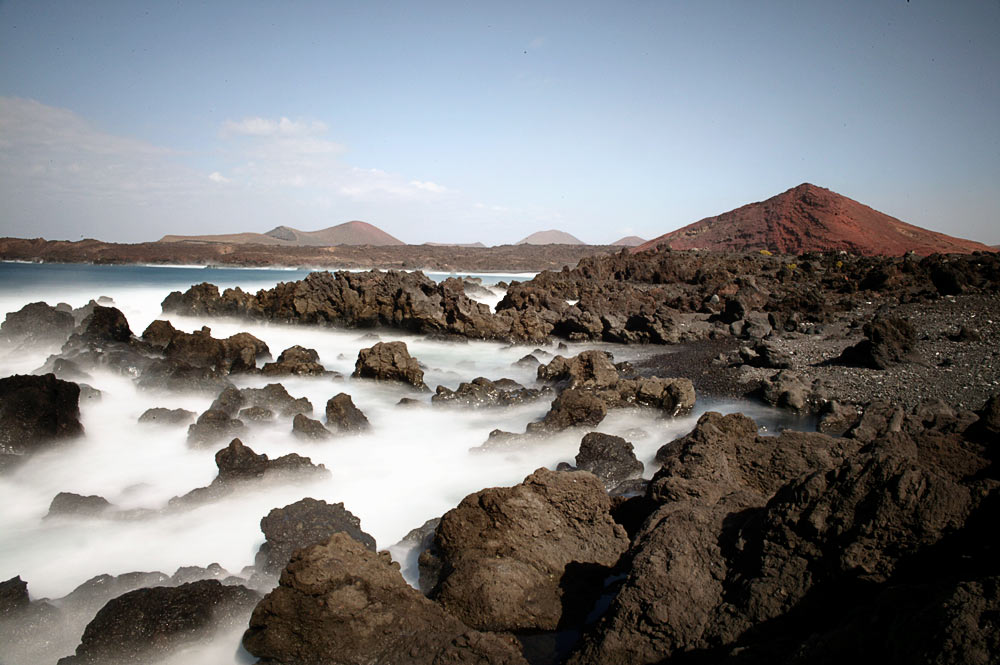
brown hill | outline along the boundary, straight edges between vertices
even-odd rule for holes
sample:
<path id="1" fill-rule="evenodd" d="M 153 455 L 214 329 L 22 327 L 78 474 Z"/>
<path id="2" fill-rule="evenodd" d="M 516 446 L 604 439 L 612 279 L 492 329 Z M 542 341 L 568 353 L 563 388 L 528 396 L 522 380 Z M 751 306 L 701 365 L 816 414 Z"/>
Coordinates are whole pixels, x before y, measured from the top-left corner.
<path id="1" fill-rule="evenodd" d="M 579 245 L 587 244 L 568 233 L 557 230 L 547 230 L 533 233 L 514 244 L 519 245 L 525 244 L 534 245 L 560 244 Z"/>
<path id="2" fill-rule="evenodd" d="M 360 221 L 351 221 L 339 225 L 316 231 L 303 231 L 287 226 L 280 226 L 264 234 L 271 237 L 289 241 L 298 246 L 370 245 L 375 246 L 400 245 L 405 243 L 373 225 Z"/>
<path id="3" fill-rule="evenodd" d="M 645 244 L 647 241 L 640 237 L 632 235 L 624 237 L 610 244 L 613 246 L 634 247 Z"/>
<path id="4" fill-rule="evenodd" d="M 314 246 L 362 245 L 379 246 L 404 245 L 401 241 L 371 224 L 359 221 L 353 221 L 316 231 L 303 231 L 287 226 L 279 226 L 263 234 L 249 232 L 245 233 L 229 234 L 183 236 L 179 235 L 165 235 L 159 242 L 217 243 L 234 244 L 253 244 L 303 247 Z"/>
<path id="5" fill-rule="evenodd" d="M 752 203 L 714 217 L 709 217 L 649 241 L 632 251 L 642 251 L 665 243 L 675 249 L 696 249 L 742 251 L 767 250 L 778 253 L 796 254 L 807 251 L 843 250 L 864 255 L 898 255 L 911 251 L 921 255 L 936 253 L 970 253 L 974 251 L 990 251 L 988 247 L 980 243 L 950 236 L 911 225 L 822 187 L 805 183 L 762 202 Z"/>

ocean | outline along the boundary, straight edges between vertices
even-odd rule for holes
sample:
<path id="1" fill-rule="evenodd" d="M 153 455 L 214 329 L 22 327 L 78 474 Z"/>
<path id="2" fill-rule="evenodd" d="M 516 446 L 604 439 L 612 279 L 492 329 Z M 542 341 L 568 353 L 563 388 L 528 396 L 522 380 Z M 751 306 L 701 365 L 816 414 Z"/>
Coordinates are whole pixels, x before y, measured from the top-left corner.
<path id="1" fill-rule="evenodd" d="M 0 481 L 0 581 L 19 575 L 27 583 L 32 599 L 59 598 L 96 575 L 158 570 L 170 575 L 180 567 L 217 563 L 235 575 L 251 564 L 263 538 L 258 523 L 271 510 L 308 497 L 344 503 L 383 549 L 389 549 L 409 582 L 416 584 L 416 552 L 400 541 L 410 530 L 456 506 L 467 495 L 486 487 L 514 485 L 539 467 L 574 461 L 583 432 L 566 432 L 514 451 L 478 453 L 469 450 L 483 443 L 494 428 L 517 432 L 549 410 L 547 400 L 500 410 L 431 406 L 429 393 L 349 378 L 360 349 L 379 341 L 401 340 L 424 366 L 427 385 L 453 388 L 476 377 L 509 378 L 533 386 L 535 370 L 514 363 L 535 348 L 483 341 L 445 342 L 392 330 L 347 330 L 161 314 L 160 304 L 167 294 L 204 281 L 251 291 L 304 277 L 306 270 L 0 263 L 0 312 L 14 312 L 29 302 L 67 303 L 77 308 L 98 297 L 110 298 L 125 315 L 136 336 L 154 319 L 168 318 L 176 328 L 189 332 L 207 325 L 218 339 L 246 330 L 267 343 L 273 356 L 296 344 L 316 349 L 325 368 L 341 373 L 341 378 L 293 377 L 280 380 L 292 396 L 309 398 L 320 420 L 328 398 L 346 391 L 372 424 L 370 433 L 310 443 L 292 436 L 290 419 L 247 427 L 241 441 L 272 458 L 294 451 L 326 466 L 333 476 L 324 480 L 271 485 L 226 497 L 184 513 L 170 512 L 135 521 L 108 517 L 43 519 L 54 496 L 60 492 L 102 496 L 119 509 L 163 509 L 171 498 L 209 484 L 217 473 L 213 454 L 226 443 L 206 449 L 190 448 L 186 441 L 186 427 L 139 426 L 138 417 L 150 407 L 183 408 L 200 413 L 211 404 L 213 394 L 139 390 L 129 376 L 95 371 L 86 382 L 102 394 L 80 404 L 85 436 L 66 445 L 39 453 Z M 628 438 L 651 477 L 657 448 L 690 430 L 704 410 L 743 411 L 765 423 L 775 411 L 745 402 L 713 402 L 701 399 L 692 415 L 670 420 L 643 408 L 611 411 L 598 430 Z M 239 645 L 240 631 L 231 631 L 176 657 L 176 663 L 252 663 Z M 35 372 L 58 347 L 23 348 L 0 345 L 0 376 Z M 612 350 L 617 360 L 634 360 L 665 349 L 574 344 L 559 352 L 554 344 L 541 348 L 545 353 L 570 355 L 595 346 Z M 233 376 L 237 387 L 262 387 L 270 381 L 260 376 Z M 482 275 L 484 285 L 531 275 Z M 403 396 L 422 400 L 424 406 L 404 409 L 396 405 Z M 494 306 L 502 294 L 498 290 L 485 300 Z M 69 656 L 77 642 L 59 646 Z"/>

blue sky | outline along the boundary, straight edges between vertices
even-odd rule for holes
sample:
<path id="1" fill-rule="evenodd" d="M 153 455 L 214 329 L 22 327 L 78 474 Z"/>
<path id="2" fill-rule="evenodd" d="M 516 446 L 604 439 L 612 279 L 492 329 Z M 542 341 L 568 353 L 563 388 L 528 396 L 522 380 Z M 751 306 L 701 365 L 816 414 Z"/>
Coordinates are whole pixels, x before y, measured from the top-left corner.
<path id="1" fill-rule="evenodd" d="M 559 228 L 595 244 L 634 234 L 649 238 L 806 182 L 825 186 L 913 224 L 994 244 L 1000 239 L 1000 1 L 956 1 L 523 3 L 297 2 L 6 2 L 0 4 L 0 235 L 142 241 L 170 234 L 264 231 L 280 224 L 311 230 L 355 219 L 368 221 L 405 241 L 511 243 L 536 230 Z"/>

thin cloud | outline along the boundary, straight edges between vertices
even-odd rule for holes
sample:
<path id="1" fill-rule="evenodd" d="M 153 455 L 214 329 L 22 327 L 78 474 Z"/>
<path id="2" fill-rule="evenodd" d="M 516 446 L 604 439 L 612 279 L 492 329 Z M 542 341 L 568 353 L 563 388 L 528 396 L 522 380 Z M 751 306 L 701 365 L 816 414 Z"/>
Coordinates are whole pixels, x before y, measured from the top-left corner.
<path id="1" fill-rule="evenodd" d="M 315 136 L 325 134 L 328 130 L 328 126 L 319 120 L 307 121 L 293 121 L 286 117 L 282 117 L 278 120 L 256 116 L 245 118 L 238 121 L 228 120 L 223 123 L 222 132 L 223 136 L 237 135 L 257 137 L 294 137 Z"/>

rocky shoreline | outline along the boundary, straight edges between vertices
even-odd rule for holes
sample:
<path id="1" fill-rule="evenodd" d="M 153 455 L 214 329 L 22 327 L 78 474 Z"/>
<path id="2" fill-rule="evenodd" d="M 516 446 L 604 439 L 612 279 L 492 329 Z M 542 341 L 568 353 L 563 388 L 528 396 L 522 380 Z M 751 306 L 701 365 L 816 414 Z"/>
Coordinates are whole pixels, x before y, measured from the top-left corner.
<path id="1" fill-rule="evenodd" d="M 525 401 L 549 401 L 549 411 L 522 432 L 495 432 L 483 447 L 526 446 L 554 432 L 579 432 L 582 440 L 575 464 L 537 470 L 512 487 L 482 489 L 411 535 L 418 545 L 421 592 L 411 587 L 346 506 L 307 500 L 275 510 L 260 522 L 266 541 L 254 564 L 237 574 L 207 569 L 103 581 L 75 594 L 88 609 L 68 623 L 70 600 L 32 600 L 19 577 L 0 584 L 0 635 L 26 660 L 46 651 L 31 642 L 38 630 L 85 630 L 70 664 L 158 659 L 222 627 L 247 626 L 242 644 L 263 663 L 686 663 L 995 662 L 1000 655 L 1000 568 L 994 528 L 1000 513 L 1000 257 L 996 254 L 885 258 L 832 253 L 797 256 L 665 251 L 641 255 L 623 253 L 582 259 L 578 265 L 512 285 L 495 312 L 468 297 L 475 285 L 454 279 L 437 284 L 417 273 L 320 273 L 253 294 L 204 284 L 167 296 L 164 313 L 235 317 L 257 321 L 399 330 L 443 337 L 497 340 L 526 345 L 523 362 L 537 367 L 537 388 L 498 377 L 471 377 L 456 390 L 437 388 L 429 408 L 502 408 Z M 158 321 L 136 336 L 119 310 L 95 304 L 77 312 L 36 305 L 8 315 L 1 335 L 12 343 L 45 333 L 67 340 L 40 376 L 0 378 L 3 467 L 79 432 L 79 376 L 98 366 L 128 375 L 140 386 L 197 388 L 217 396 L 205 413 L 150 415 L 188 426 L 188 445 L 216 447 L 217 479 L 171 503 L 167 510 L 183 510 L 233 490 L 326 472 L 301 455 L 269 460 L 235 438 L 255 418 L 285 419 L 303 441 L 356 434 L 369 423 L 346 394 L 329 399 L 323 422 L 282 386 L 237 390 L 229 376 L 322 376 L 326 371 L 310 348 L 290 347 L 273 362 L 266 344 L 246 333 L 215 339 L 209 329 L 187 334 Z M 650 481 L 627 440 L 598 432 L 612 408 L 647 408 L 670 418 L 690 410 L 696 397 L 750 396 L 796 413 L 816 415 L 819 431 L 764 436 L 746 415 L 705 413 L 691 432 L 660 447 Z M 401 342 L 377 343 L 359 353 L 354 375 L 360 380 L 402 382 L 422 396 L 424 371 Z M 642 345 L 641 361 L 617 363 L 601 350 L 551 358 L 531 346 L 552 339 Z M 89 497 L 62 496 L 57 510 L 143 519 Z"/>

